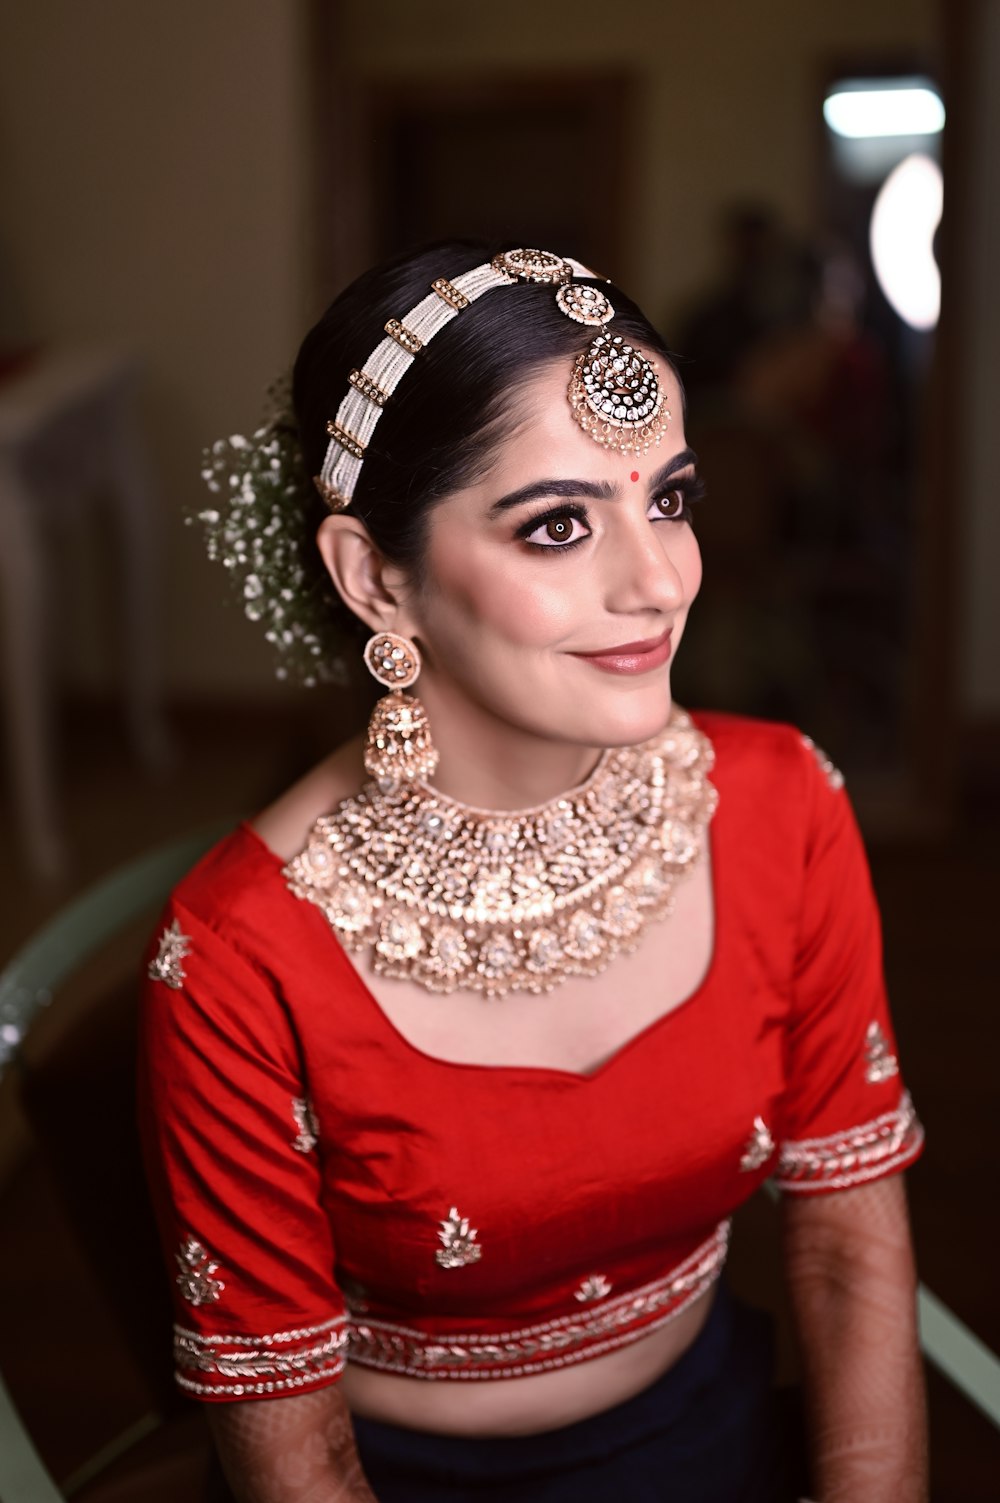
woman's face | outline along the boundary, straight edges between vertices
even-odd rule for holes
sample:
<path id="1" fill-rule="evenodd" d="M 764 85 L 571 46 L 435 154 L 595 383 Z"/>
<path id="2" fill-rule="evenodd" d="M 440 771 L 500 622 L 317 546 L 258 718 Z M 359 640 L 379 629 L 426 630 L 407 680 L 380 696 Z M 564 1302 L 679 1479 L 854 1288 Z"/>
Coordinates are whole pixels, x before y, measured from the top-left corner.
<path id="1" fill-rule="evenodd" d="M 429 515 L 424 581 L 407 603 L 408 621 L 425 657 L 418 691 L 432 715 L 461 713 L 463 701 L 512 729 L 551 741 L 594 747 L 633 744 L 662 730 L 671 707 L 670 668 L 701 580 L 700 554 L 686 507 L 698 492 L 693 453 L 686 447 L 678 382 L 671 368 L 656 361 L 671 419 L 660 445 L 637 457 L 601 447 L 578 427 L 567 399 L 568 363 L 546 366 L 525 385 L 516 406 L 521 422 L 481 481 L 442 500 Z"/>

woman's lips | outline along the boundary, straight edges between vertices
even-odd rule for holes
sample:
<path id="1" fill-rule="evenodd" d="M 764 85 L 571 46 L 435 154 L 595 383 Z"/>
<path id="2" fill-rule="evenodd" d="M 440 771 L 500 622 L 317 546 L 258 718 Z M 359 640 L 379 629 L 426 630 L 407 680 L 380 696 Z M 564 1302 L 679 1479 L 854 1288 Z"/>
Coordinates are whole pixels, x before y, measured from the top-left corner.
<path id="1" fill-rule="evenodd" d="M 641 642 L 623 644 L 599 653 L 576 653 L 572 655 L 606 672 L 629 674 L 643 673 L 661 666 L 668 661 L 671 655 L 671 643 L 672 629 L 668 629 L 658 637 Z"/>

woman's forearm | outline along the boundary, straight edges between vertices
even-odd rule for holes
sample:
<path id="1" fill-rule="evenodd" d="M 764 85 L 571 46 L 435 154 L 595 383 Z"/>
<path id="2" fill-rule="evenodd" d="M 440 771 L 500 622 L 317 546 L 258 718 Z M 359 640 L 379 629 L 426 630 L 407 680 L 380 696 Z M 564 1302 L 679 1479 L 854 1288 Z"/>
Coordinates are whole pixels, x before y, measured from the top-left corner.
<path id="1" fill-rule="evenodd" d="M 209 1406 L 209 1422 L 226 1478 L 238 1503 L 377 1503 L 358 1459 L 350 1413 L 334 1385 L 307 1395 Z"/>
<path id="2" fill-rule="evenodd" d="M 803 1359 L 814 1496 L 823 1503 L 927 1503 L 925 1398 L 916 1322 L 916 1284 L 902 1184 L 897 1178 L 809 1204 L 787 1206 L 785 1220 L 786 1267 Z"/>

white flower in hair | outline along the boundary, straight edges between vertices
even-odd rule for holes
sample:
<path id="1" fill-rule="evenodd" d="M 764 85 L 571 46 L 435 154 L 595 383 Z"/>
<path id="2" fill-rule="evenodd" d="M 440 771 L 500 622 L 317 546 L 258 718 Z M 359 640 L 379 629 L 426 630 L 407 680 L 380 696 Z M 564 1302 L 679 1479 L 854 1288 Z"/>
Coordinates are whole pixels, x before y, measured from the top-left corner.
<path id="1" fill-rule="evenodd" d="M 294 678 L 308 688 L 319 682 L 345 683 L 349 646 L 337 620 L 339 602 L 333 588 L 318 569 L 309 567 L 316 521 L 316 494 L 304 470 L 286 378 L 270 390 L 270 416 L 249 438 L 237 433 L 216 441 L 206 450 L 200 476 L 219 504 L 187 515 L 186 522 L 202 525 L 209 559 L 221 562 L 234 581 L 248 619 L 265 625 L 265 637 L 279 655 L 278 679 Z"/>

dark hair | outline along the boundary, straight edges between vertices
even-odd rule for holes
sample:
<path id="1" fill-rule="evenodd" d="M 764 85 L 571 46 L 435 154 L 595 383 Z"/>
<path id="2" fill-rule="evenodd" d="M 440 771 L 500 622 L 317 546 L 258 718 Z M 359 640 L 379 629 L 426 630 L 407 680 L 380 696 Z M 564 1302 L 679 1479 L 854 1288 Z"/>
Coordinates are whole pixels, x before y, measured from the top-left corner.
<path id="1" fill-rule="evenodd" d="M 521 283 L 488 291 L 450 322 L 420 353 L 383 410 L 368 448 L 349 512 L 361 519 L 377 547 L 389 559 L 418 577 L 428 510 L 446 494 L 471 483 L 487 468 L 497 443 L 510 431 L 514 419 L 512 397 L 539 366 L 561 357 L 569 362 L 588 345 L 597 330 L 575 323 L 558 309 L 552 285 Z M 507 246 L 468 241 L 441 241 L 400 256 L 363 273 L 338 296 L 302 343 L 293 374 L 293 401 L 308 475 L 319 475 L 329 440 L 326 427 L 347 392 L 349 370 L 362 366 L 383 337 L 386 320 L 402 317 L 428 293 L 434 277 L 452 278 L 485 262 Z M 651 348 L 671 364 L 664 341 L 638 308 L 618 287 L 597 279 L 616 310 L 610 330 Z M 317 495 L 316 522 L 328 513 Z"/>

